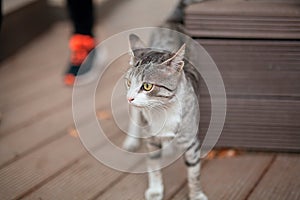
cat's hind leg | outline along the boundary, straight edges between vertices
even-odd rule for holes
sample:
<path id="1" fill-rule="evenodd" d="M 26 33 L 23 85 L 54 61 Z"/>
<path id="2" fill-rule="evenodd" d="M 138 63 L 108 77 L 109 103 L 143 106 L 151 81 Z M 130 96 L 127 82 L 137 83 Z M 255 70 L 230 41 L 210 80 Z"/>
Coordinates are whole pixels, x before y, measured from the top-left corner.
<path id="1" fill-rule="evenodd" d="M 200 181 L 200 168 L 201 164 L 200 155 L 200 144 L 197 138 L 195 138 L 193 142 L 189 145 L 185 153 L 184 152 L 185 163 L 187 167 L 187 175 L 189 191 L 189 199 L 192 200 L 206 200 L 208 199 L 204 193 L 202 191 Z"/>
<path id="2" fill-rule="evenodd" d="M 149 153 L 148 162 L 147 160 L 148 170 L 148 188 L 145 193 L 145 196 L 146 200 L 162 200 L 163 198 L 164 189 L 162 175 L 160 168 L 161 149 L 162 147 L 161 141 L 158 139 L 150 139 L 150 141 L 147 141 L 147 146 Z"/>

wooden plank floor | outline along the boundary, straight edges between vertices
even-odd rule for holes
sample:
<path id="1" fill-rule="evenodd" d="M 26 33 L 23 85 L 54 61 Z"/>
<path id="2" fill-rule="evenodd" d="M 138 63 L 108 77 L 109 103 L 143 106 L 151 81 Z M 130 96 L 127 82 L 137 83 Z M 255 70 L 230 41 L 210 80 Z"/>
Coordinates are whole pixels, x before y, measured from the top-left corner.
<path id="1" fill-rule="evenodd" d="M 0 63 L 0 110 L 2 117 L 0 128 L 0 199 L 66 199 L 137 200 L 143 199 L 143 193 L 147 186 L 147 174 L 134 174 L 124 173 L 108 168 L 89 155 L 80 142 L 76 134 L 68 134 L 74 125 L 72 117 L 71 102 L 72 89 L 63 85 L 62 76 L 68 57 L 67 41 L 71 30 L 66 22 L 60 22 L 49 29 L 48 33 L 37 38 L 29 45 L 21 49 L 18 54 Z M 232 158 L 219 158 L 203 162 L 201 182 L 204 190 L 210 199 L 296 199 L 300 199 L 299 189 L 300 185 L 300 156 L 296 154 L 252 153 L 244 153 Z M 141 26 L 154 26 L 160 23 L 166 15 L 164 11 L 170 10 L 175 1 L 170 0 L 166 1 L 155 0 L 151 1 L 141 0 L 133 0 L 116 6 L 96 28 L 97 37 L 102 39 L 126 29 Z M 186 174 L 183 162 L 180 159 L 163 170 L 166 188 L 165 199 L 186 200 L 187 196 Z M 96 108 L 106 112 L 109 102 L 100 96 L 108 94 L 112 87 L 111 83 L 116 77 L 104 79 L 105 86 L 101 92 L 96 94 Z M 110 112 L 104 124 L 105 128 L 110 130 L 108 137 L 120 144 L 124 136 L 112 120 Z M 134 15 L 137 9 L 142 13 L 149 9 L 153 12 L 138 18 Z M 101 148 L 105 148 L 105 141 L 99 141 Z M 127 64 L 121 61 L 114 65 Z"/>

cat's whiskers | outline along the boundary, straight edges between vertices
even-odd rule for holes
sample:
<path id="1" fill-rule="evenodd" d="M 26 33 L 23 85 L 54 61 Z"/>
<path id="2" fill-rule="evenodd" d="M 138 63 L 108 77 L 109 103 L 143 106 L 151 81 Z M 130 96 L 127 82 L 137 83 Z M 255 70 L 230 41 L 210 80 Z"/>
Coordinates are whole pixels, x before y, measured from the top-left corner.
<path id="1" fill-rule="evenodd" d="M 127 93 L 127 91 L 123 91 L 119 92 L 119 90 L 117 94 L 115 93 L 114 92 L 114 97 L 118 97 L 116 98 L 122 97 L 126 97 Z"/>

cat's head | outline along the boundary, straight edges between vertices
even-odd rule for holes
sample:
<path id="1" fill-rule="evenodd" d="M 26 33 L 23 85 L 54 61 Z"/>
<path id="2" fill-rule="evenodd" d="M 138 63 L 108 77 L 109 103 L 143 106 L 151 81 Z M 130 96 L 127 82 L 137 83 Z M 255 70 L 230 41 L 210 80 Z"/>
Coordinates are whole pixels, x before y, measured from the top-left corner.
<path id="1" fill-rule="evenodd" d="M 131 34 L 129 38 L 131 56 L 130 67 L 125 76 L 125 82 L 127 89 L 127 95 L 128 103 L 138 107 L 146 107 L 150 108 L 155 107 L 163 107 L 167 104 L 172 101 L 176 94 L 176 90 L 180 80 L 184 64 L 183 60 L 185 51 L 185 44 L 175 53 L 147 48 L 137 35 Z"/>

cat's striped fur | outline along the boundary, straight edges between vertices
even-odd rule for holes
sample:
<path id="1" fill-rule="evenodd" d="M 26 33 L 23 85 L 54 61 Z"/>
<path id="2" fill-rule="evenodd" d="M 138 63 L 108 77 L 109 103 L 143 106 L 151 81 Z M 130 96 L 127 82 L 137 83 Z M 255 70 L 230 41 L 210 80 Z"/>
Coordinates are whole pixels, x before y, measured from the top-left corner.
<path id="1" fill-rule="evenodd" d="M 147 141 L 147 145 L 150 153 L 148 162 L 149 174 L 149 187 L 145 194 L 146 200 L 154 200 L 163 199 L 163 190 L 162 173 L 158 170 L 161 152 L 155 150 L 160 150 L 163 146 L 163 141 L 167 138 L 175 138 L 176 144 L 181 148 L 187 151 L 184 153 L 185 163 L 187 167 L 189 194 L 190 200 L 206 200 L 207 198 L 202 191 L 200 185 L 200 144 L 197 135 L 200 117 L 198 101 L 199 87 L 198 85 L 200 76 L 191 64 L 184 58 L 186 52 L 185 45 L 173 32 L 166 29 L 162 29 L 153 34 L 150 44 L 151 48 L 147 47 L 136 35 L 130 35 L 131 56 L 130 67 L 125 76 L 128 89 L 127 94 L 128 100 L 132 108 L 132 116 L 138 124 L 148 123 L 149 127 L 147 134 L 151 137 Z M 125 149 L 133 151 L 138 147 L 140 142 L 138 139 L 128 136 L 123 145 Z M 158 131 L 156 129 L 162 119 L 158 116 L 155 116 L 155 112 L 161 108 L 165 109 L 167 117 L 163 128 Z M 131 125 L 129 130 L 131 135 L 139 135 L 143 130 Z M 143 89 L 143 83 L 148 83 L 152 85 L 150 92 Z M 176 53 L 169 52 L 161 49 L 173 49 Z"/>

